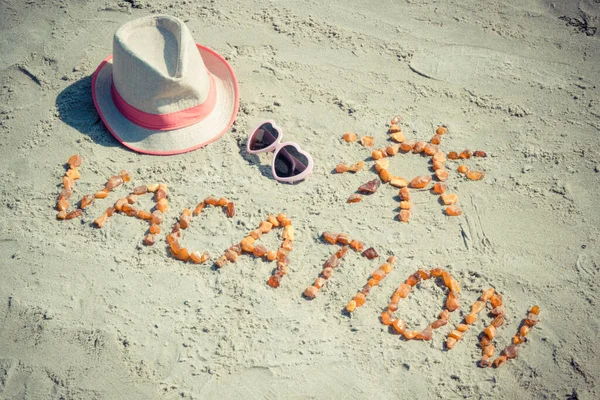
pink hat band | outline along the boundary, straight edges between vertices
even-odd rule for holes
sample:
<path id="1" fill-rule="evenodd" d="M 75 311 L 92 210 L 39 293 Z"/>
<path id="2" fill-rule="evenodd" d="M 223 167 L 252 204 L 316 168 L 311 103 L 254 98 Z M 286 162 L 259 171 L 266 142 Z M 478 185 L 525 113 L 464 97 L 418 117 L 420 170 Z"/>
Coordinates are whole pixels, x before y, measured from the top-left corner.
<path id="1" fill-rule="evenodd" d="M 183 128 L 192 125 L 201 121 L 209 115 L 214 109 L 216 102 L 216 89 L 213 76 L 209 74 L 210 80 L 210 88 L 207 97 L 204 102 L 196 106 L 166 114 L 154 114 L 145 112 L 136 108 L 130 104 L 120 95 L 113 82 L 111 85 L 111 96 L 116 107 L 122 115 L 135 124 L 144 128 L 149 129 L 162 131 Z"/>

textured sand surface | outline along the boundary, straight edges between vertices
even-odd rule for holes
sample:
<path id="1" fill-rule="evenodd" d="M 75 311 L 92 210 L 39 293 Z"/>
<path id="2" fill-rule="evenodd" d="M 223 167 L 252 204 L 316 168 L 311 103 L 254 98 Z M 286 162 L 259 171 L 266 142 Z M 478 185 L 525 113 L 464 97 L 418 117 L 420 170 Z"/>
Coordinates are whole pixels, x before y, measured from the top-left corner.
<path id="1" fill-rule="evenodd" d="M 148 1 L 100 2 L 3 0 L 0 11 L 0 399 L 292 398 L 512 398 L 590 399 L 599 398 L 599 299 L 600 93 L 600 2 L 596 0 L 556 2 L 533 0 L 437 2 L 403 1 Z M 121 147 L 104 128 L 90 98 L 91 73 L 111 51 L 113 31 L 125 21 L 156 13 L 166 13 L 184 19 L 197 41 L 225 55 L 236 72 L 241 92 L 240 112 L 232 130 L 215 143 L 192 153 L 168 157 L 140 156 Z M 246 256 L 220 270 L 185 264 L 170 257 L 163 240 L 150 248 L 141 244 L 146 225 L 139 220 L 118 215 L 98 230 L 90 222 L 133 186 L 156 182 L 169 184 L 171 208 L 163 227 L 168 230 L 181 211 L 212 194 L 235 200 L 237 213 L 231 220 L 213 208 L 195 219 L 183 238 L 184 245 L 218 255 L 257 226 L 270 213 L 286 212 L 292 219 L 297 233 L 289 273 L 276 291 L 265 284 L 274 265 Z M 411 223 L 399 223 L 397 190 L 387 184 L 358 204 L 345 203 L 360 184 L 377 177 L 370 168 L 353 175 L 331 173 L 337 163 L 368 159 L 371 151 L 340 139 L 346 130 L 373 136 L 380 147 L 387 143 L 386 125 L 393 114 L 400 114 L 407 138 L 428 140 L 439 123 L 449 126 L 441 150 L 484 149 L 490 157 L 466 161 L 467 166 L 487 172 L 483 182 L 467 181 L 456 172 L 457 163 L 449 162 L 449 186 L 460 198 L 463 216 L 447 218 L 436 197 L 427 192 L 414 193 Z M 460 281 L 462 307 L 430 342 L 405 342 L 377 321 L 395 288 L 417 268 L 444 266 Z M 478 369 L 477 334 L 490 319 L 485 315 L 451 352 L 443 351 L 444 338 L 480 293 L 491 286 L 504 295 L 508 321 L 498 334 L 497 349 L 506 346 L 530 305 L 540 304 L 542 322 L 533 329 L 518 358 L 497 369 Z M 286 138 L 300 143 L 316 159 L 313 177 L 298 185 L 280 185 L 270 178 L 271 155 L 250 156 L 243 147 L 250 130 L 263 119 L 276 119 Z M 128 168 L 134 180 L 86 210 L 82 219 L 58 222 L 54 208 L 67 158 L 77 152 L 84 158 L 76 196 L 98 190 L 110 175 Z M 333 248 L 319 239 L 322 231 L 346 232 L 380 251 L 380 259 L 368 261 L 350 252 L 327 286 L 313 302 L 300 295 L 313 282 Z M 424 328 L 441 311 L 443 292 L 429 281 L 402 303 L 398 312 L 415 329 Z M 400 258 L 395 269 L 350 318 L 340 311 L 391 253 Z M 407 177 L 428 173 L 426 159 L 414 154 L 391 158 L 392 172 Z M 272 233 L 263 240 L 273 249 L 280 239 Z"/>

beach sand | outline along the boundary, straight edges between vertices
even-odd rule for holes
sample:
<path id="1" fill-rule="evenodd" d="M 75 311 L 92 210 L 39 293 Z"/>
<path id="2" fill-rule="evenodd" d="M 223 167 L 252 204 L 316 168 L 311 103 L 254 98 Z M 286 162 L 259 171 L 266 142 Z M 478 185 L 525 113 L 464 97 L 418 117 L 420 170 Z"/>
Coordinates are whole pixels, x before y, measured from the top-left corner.
<path id="1" fill-rule="evenodd" d="M 0 170 L 0 399 L 58 399 L 243 398 L 248 399 L 363 398 L 506 398 L 593 399 L 599 397 L 599 279 L 600 85 L 600 3 L 596 0 L 556 2 L 537 0 L 491 2 L 347 1 L 112 1 L 100 2 L 7 0 L 0 3 Z M 104 127 L 91 101 L 91 73 L 112 50 L 112 36 L 121 23 L 160 12 L 184 19 L 197 42 L 217 50 L 232 64 L 240 85 L 241 105 L 234 127 L 218 141 L 191 153 L 167 157 L 138 155 L 122 147 Z M 256 227 L 270 213 L 287 213 L 297 232 L 288 273 L 277 290 L 266 285 L 274 265 L 245 255 L 218 271 L 208 265 L 186 264 L 171 257 L 162 236 L 152 248 L 141 244 L 147 224 L 118 214 L 99 230 L 91 222 L 135 186 L 150 183 L 168 184 L 170 208 L 162 228 L 169 231 L 184 207 L 193 207 L 210 194 L 234 200 L 237 214 L 232 219 L 213 208 L 194 218 L 181 242 L 190 248 L 209 251 L 214 259 Z M 446 217 L 436 195 L 414 190 L 411 222 L 399 223 L 397 190 L 387 184 L 355 205 L 345 201 L 360 185 L 375 178 L 369 149 L 341 140 L 345 131 L 374 137 L 378 148 L 388 145 L 387 125 L 394 114 L 402 116 L 401 128 L 408 139 L 429 140 L 438 124 L 449 128 L 441 145 L 442 151 L 485 150 L 489 157 L 468 159 L 463 164 L 486 173 L 484 181 L 469 181 L 455 171 L 459 162 L 449 161 L 449 189 L 458 195 L 463 216 Z M 445 267 L 461 283 L 461 307 L 429 342 L 403 340 L 378 321 L 396 287 L 418 268 Z M 503 294 L 507 315 L 496 341 L 497 354 L 508 344 L 531 305 L 541 306 L 540 323 L 532 329 L 517 358 L 497 369 L 476 367 L 481 355 L 477 335 L 492 319 L 485 313 L 452 351 L 444 351 L 444 340 L 483 290 L 492 287 Z M 297 142 L 315 158 L 314 174 L 299 185 L 278 184 L 270 175 L 271 154 L 247 155 L 244 144 L 252 128 L 264 119 L 273 119 L 284 129 L 284 139 Z M 57 222 L 55 205 L 67 159 L 77 152 L 84 159 L 74 198 L 98 190 L 110 176 L 126 168 L 134 179 L 87 209 L 81 219 Z M 378 250 L 380 258 L 370 261 L 350 251 L 318 297 L 310 302 L 301 296 L 337 247 L 321 242 L 322 231 L 344 232 Z M 401 302 L 397 314 L 413 329 L 424 329 L 442 309 L 445 293 L 429 280 Z M 399 257 L 394 269 L 369 295 L 366 304 L 348 317 L 341 310 L 390 254 Z M 399 155 L 390 159 L 390 172 L 407 178 L 430 173 L 425 156 Z M 366 160 L 367 168 L 356 174 L 333 174 L 336 163 Z M 277 248 L 279 232 L 263 238 L 269 248 Z"/>

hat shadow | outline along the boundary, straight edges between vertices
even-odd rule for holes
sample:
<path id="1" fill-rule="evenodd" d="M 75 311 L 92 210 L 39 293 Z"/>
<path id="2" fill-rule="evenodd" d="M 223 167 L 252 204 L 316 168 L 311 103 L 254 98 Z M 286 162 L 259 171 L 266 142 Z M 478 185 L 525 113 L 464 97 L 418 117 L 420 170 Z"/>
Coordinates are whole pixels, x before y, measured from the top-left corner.
<path id="1" fill-rule="evenodd" d="M 64 122 L 90 138 L 95 143 L 107 147 L 117 147 L 121 145 L 108 130 L 104 125 L 95 107 L 92 96 L 91 90 L 92 74 L 71 84 L 61 91 L 57 97 L 55 104 L 60 118 Z"/>

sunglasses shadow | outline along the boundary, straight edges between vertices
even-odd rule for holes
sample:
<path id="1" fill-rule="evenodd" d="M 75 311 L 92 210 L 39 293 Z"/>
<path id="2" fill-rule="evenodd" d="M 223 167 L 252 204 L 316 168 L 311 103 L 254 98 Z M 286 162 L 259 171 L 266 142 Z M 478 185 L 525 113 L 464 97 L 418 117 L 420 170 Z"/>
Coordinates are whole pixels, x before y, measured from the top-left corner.
<path id="1" fill-rule="evenodd" d="M 265 165 L 261 165 L 260 159 L 257 155 L 251 154 L 246 151 L 245 145 L 240 147 L 240 154 L 245 161 L 252 165 L 257 166 L 261 174 L 265 177 L 271 179 L 275 179 L 272 173 L 271 164 Z"/>

